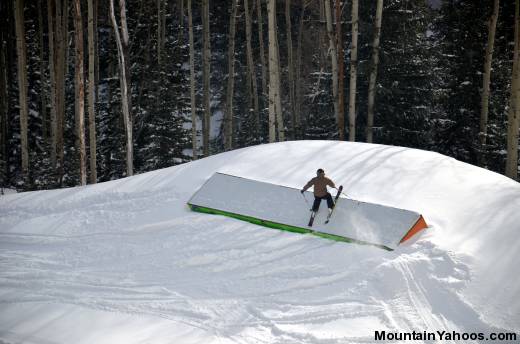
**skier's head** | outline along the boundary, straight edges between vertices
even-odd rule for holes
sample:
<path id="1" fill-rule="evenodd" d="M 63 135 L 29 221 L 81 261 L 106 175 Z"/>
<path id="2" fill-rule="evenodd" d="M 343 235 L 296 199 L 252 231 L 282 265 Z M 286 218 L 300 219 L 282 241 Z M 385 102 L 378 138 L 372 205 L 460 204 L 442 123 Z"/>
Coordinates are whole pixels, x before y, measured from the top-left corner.
<path id="1" fill-rule="evenodd" d="M 316 172 L 317 176 L 323 176 L 325 175 L 325 171 L 323 169 L 319 168 Z"/>

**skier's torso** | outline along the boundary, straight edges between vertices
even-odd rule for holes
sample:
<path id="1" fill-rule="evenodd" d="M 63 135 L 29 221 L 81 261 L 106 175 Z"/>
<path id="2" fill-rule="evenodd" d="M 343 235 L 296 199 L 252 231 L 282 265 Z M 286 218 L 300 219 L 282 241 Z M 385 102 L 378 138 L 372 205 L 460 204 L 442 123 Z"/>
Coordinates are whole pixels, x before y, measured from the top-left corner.
<path id="1" fill-rule="evenodd" d="M 335 186 L 331 179 L 330 179 L 326 177 L 313 177 L 315 178 L 311 179 L 307 185 L 313 185 L 314 187 L 314 195 L 317 197 L 325 197 L 328 193 L 327 189 L 327 185 L 331 187 L 335 187 Z"/>

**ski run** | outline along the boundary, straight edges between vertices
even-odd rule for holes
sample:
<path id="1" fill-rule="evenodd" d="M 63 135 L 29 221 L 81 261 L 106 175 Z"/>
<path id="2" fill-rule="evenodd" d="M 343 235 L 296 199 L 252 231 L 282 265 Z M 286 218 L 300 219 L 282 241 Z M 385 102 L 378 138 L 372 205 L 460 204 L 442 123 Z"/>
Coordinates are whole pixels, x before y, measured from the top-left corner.
<path id="1" fill-rule="evenodd" d="M 520 185 L 504 176 L 435 153 L 399 147 L 332 141 L 297 141 L 263 145 L 232 151 L 178 166 L 100 184 L 57 190 L 11 194 L 0 197 L 0 343 L 126 343 L 353 343 L 400 342 L 399 335 L 414 333 L 515 333 L 520 337 L 520 279 L 518 275 L 520 244 Z M 186 204 L 190 198 L 216 171 L 300 189 L 321 167 L 351 198 L 421 212 L 429 227 L 392 252 L 377 247 L 337 242 L 313 236 L 277 230 L 222 216 L 192 212 Z M 294 207 L 310 208 L 303 199 Z M 388 336 L 377 341 L 376 332 Z M 429 342 L 425 336 L 413 342 Z M 322 202 L 320 212 L 328 211 Z M 455 336 L 445 342 L 458 342 Z M 258 200 L 258 207 L 268 200 Z M 467 343 L 481 340 L 468 338 Z"/>

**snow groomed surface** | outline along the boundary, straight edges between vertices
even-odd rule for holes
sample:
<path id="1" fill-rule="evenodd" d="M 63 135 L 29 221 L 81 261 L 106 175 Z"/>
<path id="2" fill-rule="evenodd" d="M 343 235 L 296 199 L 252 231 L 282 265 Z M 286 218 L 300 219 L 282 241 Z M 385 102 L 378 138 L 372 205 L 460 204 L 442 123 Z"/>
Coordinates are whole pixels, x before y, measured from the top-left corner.
<path id="1" fill-rule="evenodd" d="M 307 203 L 298 189 L 249 179 L 221 173 L 214 173 L 192 197 L 188 203 L 192 210 L 212 214 L 224 215 L 268 227 L 299 233 L 307 233 L 333 240 L 363 244 L 367 244 L 390 250 L 394 249 L 402 242 L 407 240 L 427 226 L 422 216 L 416 212 L 370 203 L 362 202 L 342 197 L 338 200 L 334 215 L 326 226 L 324 222 L 327 213 L 325 204 L 321 205 L 312 228 L 306 225 L 309 215 L 309 205 L 313 197 L 311 192 L 306 192 Z"/>

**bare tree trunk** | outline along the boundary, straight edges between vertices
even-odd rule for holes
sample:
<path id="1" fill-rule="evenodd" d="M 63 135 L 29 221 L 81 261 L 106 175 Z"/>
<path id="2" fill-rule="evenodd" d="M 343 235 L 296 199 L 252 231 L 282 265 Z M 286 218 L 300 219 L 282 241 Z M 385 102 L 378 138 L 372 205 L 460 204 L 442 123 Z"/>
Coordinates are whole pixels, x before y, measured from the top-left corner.
<path id="1" fill-rule="evenodd" d="M 7 62 L 7 34 L 8 30 L 6 21 L 0 24 L 0 125 L 0 149 L 1 155 L 0 162 L 4 163 L 0 167 L 0 186 L 4 186 L 4 182 L 8 175 L 7 154 L 7 145 L 8 111 L 9 106 L 8 101 Z M 8 9 L 4 8 L 4 5 L 0 5 L 3 15 L 9 16 Z"/>
<path id="2" fill-rule="evenodd" d="M 90 159 L 90 183 L 95 184 L 97 181 L 97 153 L 96 130 L 96 124 L 95 120 L 96 112 L 96 83 L 95 72 L 96 66 L 95 55 L 96 47 L 95 32 L 94 5 L 93 0 L 88 0 L 88 45 L 89 59 L 88 96 L 89 137 Z"/>
<path id="3" fill-rule="evenodd" d="M 44 24 L 43 20 L 42 1 L 44 0 L 38 0 L 37 4 L 38 10 L 38 23 L 40 58 L 40 77 L 41 85 L 39 97 L 40 99 L 41 108 L 42 128 L 42 132 L 45 143 L 48 143 L 48 133 L 47 104 L 46 69 L 44 55 L 44 30 L 43 26 Z"/>
<path id="4" fill-rule="evenodd" d="M 356 135 L 356 94 L 357 72 L 358 38 L 358 0 L 352 0 L 352 41 L 351 50 L 350 73 L 350 85 L 349 108 L 349 141 L 355 141 Z"/>
<path id="5" fill-rule="evenodd" d="M 338 52 L 338 126 L 339 140 L 343 141 L 345 138 L 345 120 L 344 116 L 345 112 L 344 109 L 345 105 L 344 98 L 344 55 L 342 35 L 341 5 L 340 0 L 336 0 L 335 3 L 336 25 L 337 50 Z"/>
<path id="6" fill-rule="evenodd" d="M 204 104 L 203 136 L 203 153 L 206 158 L 210 153 L 209 147 L 210 143 L 210 105 L 210 51 L 209 4 L 209 0 L 202 0 L 202 10 L 203 32 L 203 82 Z"/>
<path id="7" fill-rule="evenodd" d="M 162 6 L 162 0 L 157 0 L 157 48 L 157 52 L 158 64 L 160 67 L 161 63 L 161 55 L 162 41 L 161 43 L 162 35 L 161 31 L 162 29 L 162 22 L 161 18 Z"/>
<path id="8" fill-rule="evenodd" d="M 339 109 L 338 84 L 338 63 L 337 58 L 338 56 L 336 46 L 336 39 L 334 35 L 332 18 L 330 0 L 325 0 L 324 4 L 325 6 L 325 13 L 327 30 L 329 41 L 329 52 L 331 56 L 332 72 L 332 80 L 333 96 L 333 100 L 336 123 L 339 123 L 339 116 L 340 118 Z"/>
<path id="9" fill-rule="evenodd" d="M 275 50 L 276 57 L 275 74 L 276 78 L 275 85 L 276 83 L 275 90 L 275 106 L 276 120 L 278 140 L 281 141 L 285 141 L 285 130 L 286 130 L 283 118 L 280 87 L 281 83 L 280 78 L 281 74 L 280 67 L 279 42 L 276 34 L 277 30 L 276 29 L 274 38 L 275 40 L 275 45 L 276 49 Z"/>
<path id="10" fill-rule="evenodd" d="M 74 12 L 75 34 L 75 94 L 77 125 L 77 133 L 79 150 L 80 174 L 80 185 L 86 185 L 87 176 L 86 167 L 86 156 L 85 133 L 85 129 L 84 124 L 85 120 L 84 112 L 85 103 L 84 96 L 84 66 L 83 62 L 84 58 L 83 33 L 83 28 L 81 6 L 80 0 L 74 0 Z"/>
<path id="11" fill-rule="evenodd" d="M 158 16 L 158 21 L 157 23 L 158 27 L 157 44 L 158 62 L 159 66 L 161 66 L 162 60 L 162 54 L 164 49 L 165 35 L 165 7 L 164 0 L 157 0 Z"/>
<path id="12" fill-rule="evenodd" d="M 291 114 L 292 130 L 293 139 L 296 139 L 297 115 L 296 107 L 295 84 L 293 53 L 292 31 L 291 18 L 291 0 L 285 0 L 285 14 L 286 26 L 287 46 L 288 72 L 289 94 Z"/>
<path id="13" fill-rule="evenodd" d="M 95 55 L 94 70 L 95 74 L 94 79 L 94 84 L 99 85 L 99 59 L 98 36 L 98 4 L 99 6 L 98 0 L 93 0 L 93 16 L 94 38 L 93 36 L 94 42 Z M 100 88 L 96 86 L 96 93 L 95 97 L 96 101 L 100 98 Z"/>
<path id="14" fill-rule="evenodd" d="M 54 169 L 56 169 L 57 161 L 57 114 L 56 91 L 57 87 L 56 82 L 56 72 L 57 74 L 56 65 L 57 61 L 56 60 L 57 55 L 56 51 L 57 45 L 55 35 L 57 23 L 56 20 L 56 7 L 55 0 L 47 0 L 48 24 L 49 61 L 49 69 L 51 90 L 50 109 L 50 122 L 51 144 L 51 163 Z"/>
<path id="15" fill-rule="evenodd" d="M 268 17 L 269 39 L 269 142 L 275 142 L 278 134 L 278 141 L 285 141 L 283 120 L 281 110 L 281 104 L 279 76 L 280 72 L 279 67 L 279 56 L 277 36 L 276 11 L 276 0 L 268 0 Z"/>
<path id="16" fill-rule="evenodd" d="M 297 48 L 296 78 L 296 91 L 295 89 L 296 97 L 296 134 L 295 136 L 297 140 L 302 137 L 302 131 L 301 108 L 302 97 L 301 90 L 301 70 L 302 48 L 302 40 L 304 25 L 305 1 L 301 1 L 301 14 L 299 24 Z"/>
<path id="17" fill-rule="evenodd" d="M 28 103 L 27 94 L 26 45 L 25 38 L 24 15 L 24 0 L 16 0 L 14 9 L 15 19 L 17 53 L 18 73 L 19 98 L 20 114 L 20 125 L 21 129 L 20 133 L 22 160 L 22 171 L 24 179 L 28 180 L 29 166 L 28 141 Z"/>
<path id="18" fill-rule="evenodd" d="M 513 69 L 511 86 L 510 105 L 508 116 L 507 145 L 506 176 L 518 181 L 518 151 L 519 147 L 518 143 L 519 135 L 520 113 L 520 63 L 519 59 L 520 43 L 520 9 L 519 0 L 515 0 L 515 17 L 514 50 Z"/>
<path id="19" fill-rule="evenodd" d="M 369 79 L 368 96 L 367 123 L 366 135 L 368 144 L 373 142 L 374 107 L 374 105 L 376 90 L 376 85 L 379 56 L 380 39 L 381 31 L 382 16 L 383 6 L 383 0 L 378 0 L 377 2 L 375 22 L 374 35 L 372 47 L 372 59 L 370 75 Z"/>
<path id="20" fill-rule="evenodd" d="M 57 168 L 57 182 L 60 186 L 63 185 L 64 167 L 64 123 L 66 107 L 65 100 L 65 80 L 68 67 L 68 0 L 56 0 L 55 6 L 56 14 L 56 40 L 55 47 L 56 61 L 55 65 L 56 73 L 56 124 L 56 146 Z"/>
<path id="21" fill-rule="evenodd" d="M 226 106 L 226 110 L 224 122 L 224 142 L 225 150 L 231 150 L 233 147 L 233 104 L 234 86 L 234 82 L 235 38 L 236 24 L 237 0 L 232 0 L 232 7 L 230 17 L 230 31 L 229 36 L 228 59 L 228 78 L 227 83 Z"/>
<path id="22" fill-rule="evenodd" d="M 318 40 L 319 48 L 318 46 L 319 54 L 319 67 L 323 66 L 326 60 L 327 35 L 327 31 L 324 0 L 318 0 L 319 12 L 319 25 Z"/>
<path id="23" fill-rule="evenodd" d="M 274 67 L 277 58 L 277 54 L 275 52 L 276 45 L 275 41 L 276 29 L 275 21 L 276 11 L 276 0 L 268 0 L 268 24 L 269 46 L 269 142 L 271 143 L 276 142 L 276 124 L 275 101 L 275 82 L 276 78 L 275 76 L 276 70 Z"/>
<path id="24" fill-rule="evenodd" d="M 179 47 L 183 45 L 184 27 L 184 11 L 185 13 L 184 6 L 184 0 L 180 0 L 179 13 L 180 18 L 178 28 L 178 43 Z M 165 25 L 165 20 L 163 21 L 164 25 Z"/>
<path id="25" fill-rule="evenodd" d="M 259 37 L 260 55 L 260 59 L 262 68 L 261 72 L 262 78 L 262 93 L 265 105 L 265 100 L 267 93 L 267 85 L 266 70 L 267 66 L 265 57 L 265 53 L 263 35 L 263 18 L 262 11 L 261 0 L 257 0 L 256 3 L 257 14 L 258 28 Z"/>
<path id="26" fill-rule="evenodd" d="M 324 0 L 318 0 L 319 10 L 319 24 L 318 40 L 319 48 L 318 46 L 319 54 L 319 69 L 320 71 L 313 91 L 313 95 L 310 102 L 314 102 L 315 98 L 319 91 L 320 87 L 321 80 L 323 75 L 325 65 L 327 62 L 327 58 L 328 50 L 331 45 L 326 42 L 328 41 L 327 36 L 328 38 L 327 22 L 325 14 L 325 4 Z M 334 80 L 333 85 L 334 87 Z"/>
<path id="27" fill-rule="evenodd" d="M 119 27 L 116 20 L 114 8 L 114 0 L 110 0 L 110 14 L 115 38 L 118 50 L 119 67 L 120 73 L 121 93 L 122 109 L 126 135 L 126 158 L 127 176 L 133 176 L 133 151 L 132 128 L 132 120 L 129 109 L 130 109 L 127 81 L 127 65 L 126 56 L 123 44 L 124 41 L 128 47 L 128 33 L 126 27 L 126 17 L 125 13 L 124 0 L 120 0 L 121 26 L 122 34 L 120 34 Z M 122 35 L 124 39 L 120 39 Z"/>
<path id="28" fill-rule="evenodd" d="M 481 150 L 479 154 L 480 165 L 484 164 L 484 154 L 487 136 L 487 128 L 489 105 L 490 84 L 492 60 L 493 55 L 495 35 L 499 9 L 499 0 L 494 0 L 493 14 L 492 13 L 488 23 L 488 39 L 486 47 L 484 70 L 482 89 L 481 107 L 480 128 L 480 132 L 479 134 L 480 138 Z"/>
<path id="29" fill-rule="evenodd" d="M 252 31 L 251 16 L 251 12 L 249 8 L 248 0 L 244 0 L 244 7 L 246 23 L 246 49 L 247 61 L 248 75 L 247 79 L 250 98 L 249 99 L 250 109 L 253 105 L 254 122 L 254 126 L 256 131 L 258 132 L 260 119 L 259 118 L 258 88 L 257 83 L 254 63 L 251 44 Z"/>
<path id="30" fill-rule="evenodd" d="M 190 92 L 191 108 L 192 130 L 192 140 L 193 160 L 196 160 L 198 156 L 197 151 L 197 121 L 196 110 L 195 87 L 195 81 L 194 58 L 194 44 L 192 16 L 192 7 L 191 0 L 188 0 L 187 7 L 188 5 L 188 18 L 189 36 L 189 40 L 190 72 Z"/>

